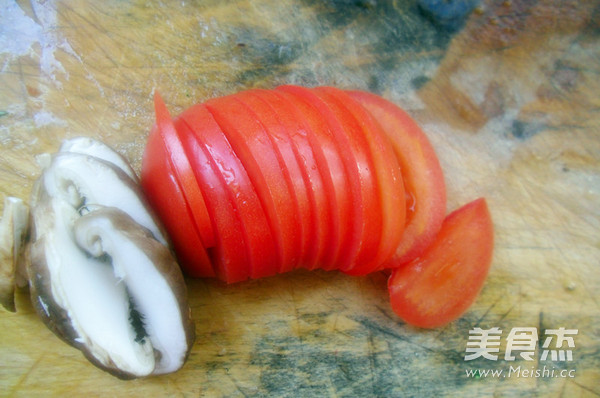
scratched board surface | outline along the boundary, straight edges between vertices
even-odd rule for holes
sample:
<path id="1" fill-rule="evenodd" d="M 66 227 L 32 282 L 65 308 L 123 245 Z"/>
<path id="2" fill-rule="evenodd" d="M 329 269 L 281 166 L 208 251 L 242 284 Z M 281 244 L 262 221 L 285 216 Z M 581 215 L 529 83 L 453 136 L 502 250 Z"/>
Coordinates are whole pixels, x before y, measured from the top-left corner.
<path id="1" fill-rule="evenodd" d="M 38 172 L 36 155 L 55 151 L 63 138 L 85 135 L 104 140 L 127 157 L 139 172 L 144 145 L 153 121 L 152 93 L 159 89 L 173 115 L 206 99 L 252 87 L 271 88 L 280 84 L 325 85 L 373 91 L 404 107 L 426 130 L 442 162 L 448 187 L 448 211 L 478 196 L 486 196 L 495 222 L 496 246 L 491 274 L 479 298 L 463 318 L 443 328 L 424 331 L 407 326 L 391 312 L 383 273 L 355 279 L 336 272 L 298 272 L 228 286 L 215 280 L 187 280 L 198 337 L 186 366 L 174 375 L 124 382 L 101 372 L 48 331 L 34 313 L 25 290 L 17 292 L 17 314 L 0 312 L 0 394 L 5 396 L 76 395 L 250 396 L 307 397 L 336 396 L 599 396 L 600 390 L 600 5 L 598 1 L 459 0 L 219 1 L 31 1 L 0 0 L 0 200 L 12 195 L 27 199 Z M 497 353 L 467 361 L 469 332 L 476 329 L 501 331 Z M 562 327 L 569 334 L 562 347 L 545 340 Z M 566 355 L 552 359 L 550 349 Z"/>

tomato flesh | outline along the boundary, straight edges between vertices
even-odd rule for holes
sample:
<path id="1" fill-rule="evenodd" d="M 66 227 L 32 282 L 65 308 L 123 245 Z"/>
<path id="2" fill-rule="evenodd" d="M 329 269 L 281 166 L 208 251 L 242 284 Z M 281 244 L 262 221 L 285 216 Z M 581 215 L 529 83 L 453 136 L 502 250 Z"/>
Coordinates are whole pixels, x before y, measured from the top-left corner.
<path id="1" fill-rule="evenodd" d="M 396 314 L 410 324 L 424 328 L 432 328 L 442 326 L 456 319 L 463 314 L 476 298 L 482 288 L 491 264 L 493 248 L 493 225 L 486 201 L 480 198 L 454 211 L 446 217 L 434 242 L 418 257 L 394 270 L 389 279 L 388 286 L 392 308 Z"/>
<path id="2" fill-rule="evenodd" d="M 401 168 L 407 198 L 406 203 L 406 223 L 403 235 L 394 255 L 383 267 L 394 268 L 409 261 L 420 253 L 431 244 L 440 228 L 446 213 L 446 189 L 442 170 L 434 150 L 424 133 L 412 118 L 396 105 L 374 94 L 358 91 L 352 91 L 348 94 L 362 105 L 380 125 L 389 138 Z"/>
<path id="3" fill-rule="evenodd" d="M 248 206 L 252 212 L 260 209 L 251 187 L 244 175 L 245 171 L 224 138 L 218 126 L 204 105 L 198 105 L 181 114 L 177 126 L 183 130 L 188 129 L 184 146 L 188 151 L 192 168 L 206 195 L 206 200 L 214 227 L 218 234 L 218 241 L 213 259 L 219 263 L 218 271 L 221 278 L 229 282 L 241 281 L 251 277 L 252 257 L 252 250 L 265 248 L 266 244 L 252 246 L 252 239 L 267 234 L 265 222 L 261 233 L 250 236 L 244 217 L 248 214 L 239 208 L 240 195 L 246 195 L 252 206 Z M 260 219 L 260 213 L 249 217 Z M 261 225 L 258 221 L 251 226 Z"/>
<path id="4" fill-rule="evenodd" d="M 272 144 L 278 162 L 273 165 L 282 175 L 271 175 L 272 178 L 281 178 L 287 187 L 287 191 L 282 189 L 279 193 L 284 195 L 272 198 L 283 202 L 276 211 L 283 212 L 282 223 L 280 230 L 282 243 L 284 247 L 279 270 L 280 273 L 290 271 L 300 264 L 303 250 L 306 246 L 308 239 L 307 234 L 310 228 L 310 212 L 306 190 L 306 185 L 297 160 L 297 155 L 292 140 L 273 109 L 260 97 L 259 90 L 249 90 L 237 94 L 236 98 L 252 111 L 252 117 L 259 121 L 262 128 Z M 269 184 L 273 182 L 265 181 Z"/>
<path id="5" fill-rule="evenodd" d="M 296 190 L 296 193 L 301 199 L 304 191 L 308 202 L 303 208 L 309 212 L 304 218 L 308 225 L 303 254 L 299 266 L 309 269 L 314 269 L 319 266 L 327 247 L 330 232 L 332 228 L 328 195 L 331 195 L 327 189 L 323 174 L 328 172 L 318 161 L 312 147 L 315 143 L 314 134 L 311 127 L 305 118 L 294 98 L 286 93 L 273 90 L 269 91 L 262 90 L 256 93 L 259 97 L 268 103 L 278 117 L 283 129 L 289 136 L 304 184 L 304 189 Z"/>
<path id="6" fill-rule="evenodd" d="M 344 227 L 344 222 L 351 218 L 352 208 L 352 200 L 349 186 L 351 182 L 345 167 L 345 161 L 337 143 L 332 128 L 336 122 L 326 121 L 321 102 L 315 94 L 305 88 L 296 86 L 281 86 L 275 90 L 287 95 L 300 112 L 310 127 L 308 136 L 325 186 L 325 191 L 328 198 L 327 205 L 330 210 L 330 230 L 325 244 L 326 250 L 323 257 L 319 262 L 319 268 L 327 270 L 337 269 L 338 259 L 344 250 L 348 250 L 347 245 L 348 238 L 352 230 Z"/>

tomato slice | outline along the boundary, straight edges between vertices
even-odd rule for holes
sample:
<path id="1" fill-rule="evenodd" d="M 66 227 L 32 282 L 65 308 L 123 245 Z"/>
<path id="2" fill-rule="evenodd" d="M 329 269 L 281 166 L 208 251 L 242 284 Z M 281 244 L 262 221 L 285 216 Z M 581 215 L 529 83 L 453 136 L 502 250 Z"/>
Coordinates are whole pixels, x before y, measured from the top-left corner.
<path id="1" fill-rule="evenodd" d="M 179 263 L 187 275 L 194 277 L 212 277 L 216 275 L 211 262 L 194 225 L 192 211 L 187 204 L 182 190 L 173 169 L 158 127 L 155 127 L 148 138 L 142 162 L 141 175 L 141 185 L 147 199 L 162 221 L 172 241 Z"/>
<path id="2" fill-rule="evenodd" d="M 205 104 L 208 110 L 217 122 L 235 154 L 239 159 L 244 168 L 257 200 L 257 205 L 262 213 L 269 231 L 267 235 L 273 240 L 274 261 L 263 262 L 264 257 L 257 257 L 252 260 L 257 264 L 262 263 L 260 271 L 253 272 L 252 277 L 257 278 L 275 275 L 278 271 L 283 260 L 286 256 L 283 231 L 286 221 L 281 219 L 290 214 L 289 196 L 279 164 L 269 139 L 261 128 L 260 124 L 244 104 L 237 100 L 235 95 L 210 100 Z M 255 219 L 247 219 L 246 223 L 256 223 Z"/>
<path id="3" fill-rule="evenodd" d="M 382 218 L 380 222 L 381 238 L 376 252 L 363 251 L 357 262 L 357 266 L 344 272 L 353 275 L 364 275 L 375 270 L 394 253 L 401 239 L 405 223 L 405 195 L 401 168 L 393 151 L 389 138 L 379 125 L 365 109 L 343 90 L 331 87 L 325 87 L 320 89 L 325 91 L 335 98 L 341 106 L 345 107 L 360 128 L 368 149 L 374 168 L 372 172 L 379 194 L 377 195 L 380 201 L 378 209 Z"/>
<path id="4" fill-rule="evenodd" d="M 222 174 L 222 168 L 226 167 L 229 173 L 233 173 L 236 164 L 231 155 L 231 151 L 226 142 L 219 140 L 222 136 L 219 127 L 203 105 L 197 105 L 183 112 L 175 121 L 177 127 L 182 133 L 182 143 L 188 155 L 197 180 L 205 196 L 207 206 L 216 236 L 216 245 L 210 254 L 216 265 L 217 274 L 220 279 L 228 283 L 243 281 L 250 277 L 250 255 L 248 239 L 245 234 L 243 223 L 237 215 L 234 196 Z"/>
<path id="5" fill-rule="evenodd" d="M 418 327 L 429 328 L 439 327 L 456 319 L 463 314 L 476 298 L 482 288 L 491 264 L 493 248 L 493 227 L 491 217 L 485 199 L 480 198 L 458 209 L 446 217 L 434 242 L 418 257 L 393 271 L 388 282 L 391 304 L 395 313 L 407 322 Z"/>
<path id="6" fill-rule="evenodd" d="M 291 146 L 298 164 L 304 186 L 304 191 L 300 186 L 300 181 L 296 182 L 296 191 L 301 207 L 303 202 L 303 192 L 305 192 L 307 203 L 304 207 L 308 213 L 303 216 L 307 227 L 304 239 L 303 252 L 299 265 L 310 270 L 319 266 L 326 250 L 331 229 L 329 199 L 326 192 L 322 174 L 329 170 L 320 168 L 312 147 L 315 143 L 314 135 L 303 114 L 299 109 L 293 97 L 285 93 L 272 90 L 255 91 L 256 95 L 268 103 L 278 117 L 283 130 L 287 132 L 291 140 Z"/>
<path id="7" fill-rule="evenodd" d="M 279 198 L 288 208 L 279 210 L 288 212 L 283 220 L 287 222 L 282 229 L 284 249 L 284 254 L 279 272 L 283 273 L 291 270 L 298 266 L 302 254 L 308 240 L 307 234 L 310 227 L 310 213 L 305 182 L 302 175 L 293 143 L 274 110 L 259 96 L 259 90 L 255 89 L 240 92 L 235 97 L 251 110 L 254 118 L 259 121 L 262 128 L 271 141 L 278 162 L 277 166 L 281 173 L 287 186 L 287 196 Z M 277 199 L 274 195 L 273 199 Z"/>
<path id="8" fill-rule="evenodd" d="M 274 238 L 265 213 L 252 181 L 249 176 L 247 166 L 239 156 L 234 143 L 228 139 L 221 124 L 214 117 L 207 105 L 203 104 L 194 108 L 193 112 L 186 113 L 183 118 L 195 132 L 199 140 L 203 143 L 209 157 L 228 192 L 223 198 L 229 198 L 234 207 L 234 212 L 239 221 L 244 238 L 240 242 L 245 241 L 246 248 L 249 256 L 246 267 L 250 266 L 250 278 L 258 278 L 273 275 L 278 269 L 278 253 Z M 234 247 L 240 247 L 237 242 Z"/>
<path id="9" fill-rule="evenodd" d="M 158 130 L 164 142 L 164 147 L 170 158 L 170 162 L 182 189 L 183 196 L 188 204 L 193 209 L 192 216 L 196 227 L 205 247 L 212 247 L 215 243 L 214 235 L 204 200 L 201 192 L 179 138 L 178 133 L 172 122 L 170 114 L 158 92 L 156 92 L 154 96 L 155 111 Z"/>
<path id="10" fill-rule="evenodd" d="M 370 115 L 358 104 L 341 90 L 330 87 L 320 87 L 315 89 L 336 113 L 345 129 L 340 135 L 345 133 L 348 139 L 346 143 L 355 154 L 359 171 L 357 180 L 361 182 L 360 186 L 363 220 L 359 244 L 359 251 L 355 260 L 341 267 L 342 271 L 352 275 L 364 275 L 371 272 L 393 253 L 398 243 L 404 224 L 404 211 L 398 211 L 398 204 L 404 210 L 404 193 L 399 166 L 390 148 L 389 141 L 377 124 L 370 120 Z M 387 252 L 385 256 L 380 252 L 384 246 Z M 396 226 L 391 232 L 389 226 Z M 387 205 L 384 213 L 382 205 Z M 396 182 L 393 186 L 389 182 Z"/>
<path id="11" fill-rule="evenodd" d="M 327 205 L 330 210 L 330 234 L 325 244 L 326 250 L 323 257 L 319 262 L 319 268 L 327 270 L 338 269 L 339 260 L 348 250 L 355 254 L 354 248 L 349 249 L 350 239 L 354 235 L 355 228 L 346 228 L 346 220 L 352 220 L 354 227 L 363 220 L 354 221 L 354 216 L 352 212 L 353 200 L 351 188 L 355 188 L 356 183 L 350 181 L 347 166 L 349 154 L 340 148 L 332 128 L 339 128 L 338 122 L 332 114 L 324 114 L 326 105 L 311 90 L 298 86 L 280 86 L 275 90 L 284 94 L 288 94 L 291 102 L 300 112 L 310 128 L 308 137 L 321 174 L 328 199 Z"/>
<path id="12" fill-rule="evenodd" d="M 358 91 L 352 91 L 347 93 L 364 107 L 380 125 L 389 137 L 401 168 L 406 195 L 406 225 L 401 241 L 392 258 L 385 264 L 385 268 L 394 268 L 411 260 L 429 246 L 434 239 L 443 221 L 446 211 L 446 189 L 442 170 L 434 150 L 424 133 L 412 118 L 396 105 L 374 94 Z"/>

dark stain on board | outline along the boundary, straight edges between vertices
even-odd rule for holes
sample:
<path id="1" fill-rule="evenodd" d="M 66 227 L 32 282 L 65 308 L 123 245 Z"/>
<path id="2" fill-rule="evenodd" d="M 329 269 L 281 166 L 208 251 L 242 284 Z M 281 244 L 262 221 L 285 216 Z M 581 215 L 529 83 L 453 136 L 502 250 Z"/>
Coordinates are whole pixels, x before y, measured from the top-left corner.
<path id="1" fill-rule="evenodd" d="M 259 85 L 261 80 L 285 82 L 292 72 L 294 82 L 308 86 L 323 84 L 323 79 L 334 81 L 335 77 L 326 74 L 336 69 L 335 64 L 343 64 L 371 91 L 379 93 L 394 84 L 411 90 L 410 81 L 416 79 L 419 84 L 424 67 L 439 63 L 455 33 L 459 30 L 468 15 L 465 10 L 471 6 L 474 0 L 464 1 L 460 13 L 443 5 L 425 1 L 405 1 L 399 2 L 375 1 L 332 0 L 326 1 L 304 0 L 299 6 L 298 15 L 315 15 L 311 22 L 296 16 L 290 12 L 284 29 L 278 31 L 256 28 L 234 28 L 231 33 L 235 40 L 232 47 L 239 43 L 245 43 L 242 47 L 238 45 L 245 67 L 238 75 L 239 83 Z M 455 22 L 444 22 L 448 16 L 456 16 L 461 22 Z M 397 84 L 399 73 L 407 84 Z M 322 44 L 325 39 L 330 39 L 331 45 Z M 323 69 L 326 76 L 320 75 L 319 68 Z M 361 59 L 355 59 L 353 53 L 359 54 Z M 450 30 L 448 24 L 454 26 Z M 404 69 L 398 70 L 404 64 Z"/>

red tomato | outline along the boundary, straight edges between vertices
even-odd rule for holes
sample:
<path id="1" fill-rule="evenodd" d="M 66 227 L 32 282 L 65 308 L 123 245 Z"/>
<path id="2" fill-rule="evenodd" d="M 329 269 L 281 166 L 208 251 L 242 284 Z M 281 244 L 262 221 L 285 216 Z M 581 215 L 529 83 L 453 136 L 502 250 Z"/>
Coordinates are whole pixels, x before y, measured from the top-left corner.
<path id="1" fill-rule="evenodd" d="M 219 237 L 214 258 L 219 263 L 220 275 L 225 281 L 232 282 L 244 280 L 251 276 L 253 271 L 260 274 L 261 270 L 260 263 L 256 263 L 258 255 L 268 259 L 270 253 L 264 253 L 265 249 L 269 249 L 270 232 L 260 204 L 246 175 L 243 166 L 229 145 L 215 121 L 204 105 L 198 105 L 184 112 L 178 120 L 178 127 L 190 129 L 183 134 L 186 138 L 183 143 L 190 156 L 190 162 L 204 193 L 214 227 Z M 270 246 L 272 253 L 275 246 Z"/>
<path id="2" fill-rule="evenodd" d="M 434 239 L 440 227 L 446 212 L 446 192 L 443 174 L 437 157 L 434 150 L 429 141 L 418 125 L 402 110 L 394 104 L 378 96 L 365 92 L 353 91 L 348 93 L 365 108 L 380 125 L 390 139 L 401 169 L 407 198 L 406 203 L 406 224 L 402 239 L 393 257 L 385 266 L 389 268 L 394 268 L 409 261 L 423 251 Z"/>
<path id="3" fill-rule="evenodd" d="M 348 219 L 352 211 L 352 204 L 348 187 L 349 181 L 339 150 L 329 126 L 314 104 L 315 96 L 304 88 L 293 86 L 283 86 L 275 90 L 283 95 L 300 114 L 308 127 L 307 131 L 307 138 L 317 164 L 321 177 L 325 194 L 327 198 L 325 204 L 329 210 L 329 214 L 326 219 L 329 224 L 328 234 L 324 238 L 322 245 L 324 249 L 323 256 L 316 261 L 320 269 L 331 270 L 336 268 L 338 258 L 343 248 L 342 243 L 347 231 L 342 222 Z M 316 191 L 317 187 L 312 187 Z"/>
<path id="4" fill-rule="evenodd" d="M 491 265 L 493 246 L 493 225 L 485 199 L 478 199 L 458 209 L 446 217 L 434 242 L 418 257 L 394 270 L 390 277 L 388 284 L 392 308 L 398 316 L 413 325 L 425 328 L 439 327 L 458 318 L 472 303 L 480 292 Z"/>
<path id="5" fill-rule="evenodd" d="M 401 238 L 405 222 L 405 200 L 404 189 L 400 167 L 394 153 L 389 139 L 379 125 L 363 107 L 355 101 L 344 91 L 330 87 L 317 88 L 317 90 L 329 96 L 329 101 L 335 101 L 338 106 L 345 108 L 345 125 L 356 125 L 356 134 L 364 139 L 361 146 L 372 163 L 369 167 L 369 171 L 375 192 L 366 192 L 370 196 L 366 199 L 365 214 L 366 223 L 361 240 L 361 252 L 354 265 L 350 268 L 340 268 L 345 272 L 352 275 L 364 275 L 374 271 L 388 258 L 393 254 Z M 371 243 L 377 243 L 376 247 L 368 247 L 368 236 L 379 237 L 377 241 L 373 239 Z M 378 200 L 378 204 L 368 201 Z"/>
<path id="6" fill-rule="evenodd" d="M 210 220 L 202 194 L 192 171 L 188 158 L 182 146 L 176 129 L 172 122 L 171 117 L 161 97 L 157 92 L 154 97 L 157 127 L 164 142 L 165 150 L 169 155 L 173 169 L 182 188 L 183 195 L 190 207 L 194 210 L 192 215 L 197 229 L 206 248 L 214 246 L 214 235 L 211 226 Z"/>
<path id="7" fill-rule="evenodd" d="M 353 269 L 365 254 L 371 260 L 376 254 L 376 250 L 381 238 L 381 230 L 382 216 L 379 204 L 379 195 L 373 173 L 374 167 L 367 143 L 363 133 L 353 117 L 343 105 L 324 88 L 316 88 L 311 91 L 319 98 L 315 102 L 330 127 L 339 149 L 349 181 L 351 204 L 353 211 L 348 219 L 341 219 L 340 225 L 347 224 L 347 237 L 342 243 L 342 253 L 336 264 L 336 269 L 347 270 Z"/>
<path id="8" fill-rule="evenodd" d="M 299 155 L 290 136 L 275 111 L 261 96 L 263 90 L 249 90 L 237 94 L 236 98 L 247 106 L 253 112 L 252 117 L 259 121 L 266 134 L 272 142 L 280 170 L 288 190 L 287 195 L 278 199 L 288 202 L 290 207 L 285 215 L 287 219 L 286 230 L 282 230 L 284 243 L 286 247 L 279 272 L 288 272 L 300 264 L 310 239 L 308 235 L 311 231 L 311 218 L 307 192 L 307 186 L 298 161 Z"/>
<path id="9" fill-rule="evenodd" d="M 204 249 L 208 239 L 201 239 L 194 216 L 195 209 L 189 205 L 180 180 L 175 170 L 175 165 L 187 160 L 181 152 L 168 152 L 168 148 L 178 144 L 171 134 L 170 139 L 164 137 L 175 129 L 165 126 L 165 120 L 170 123 L 170 118 L 160 98 L 157 94 L 155 100 L 157 117 L 159 121 L 149 136 L 141 171 L 141 185 L 151 205 L 158 214 L 168 232 L 179 260 L 189 275 L 197 277 L 211 277 L 216 275 L 212 263 Z M 163 195 L 168 191 L 170 195 Z"/>
<path id="10" fill-rule="evenodd" d="M 278 261 L 272 264 L 272 268 L 267 269 L 256 277 L 263 277 L 281 272 L 282 264 L 293 264 L 297 261 L 296 238 L 295 233 L 298 229 L 297 218 L 293 203 L 290 199 L 292 195 L 283 172 L 286 168 L 278 148 L 271 137 L 265 130 L 259 118 L 238 98 L 240 94 L 211 100 L 206 103 L 207 107 L 221 127 L 236 154 L 245 168 L 263 207 L 276 245 L 278 256 Z"/>
<path id="11" fill-rule="evenodd" d="M 327 248 L 327 242 L 331 228 L 329 201 L 322 176 L 328 169 L 321 170 L 312 149 L 315 139 L 311 128 L 292 97 L 288 94 L 272 90 L 262 90 L 255 93 L 262 99 L 269 104 L 278 117 L 284 131 L 286 131 L 291 140 L 292 148 L 299 166 L 304 184 L 308 204 L 301 208 L 308 209 L 309 213 L 306 217 L 310 220 L 304 241 L 306 242 L 303 246 L 303 256 L 299 265 L 308 269 L 313 269 L 317 267 Z M 296 190 L 296 194 L 299 198 L 303 197 L 304 189 Z"/>

